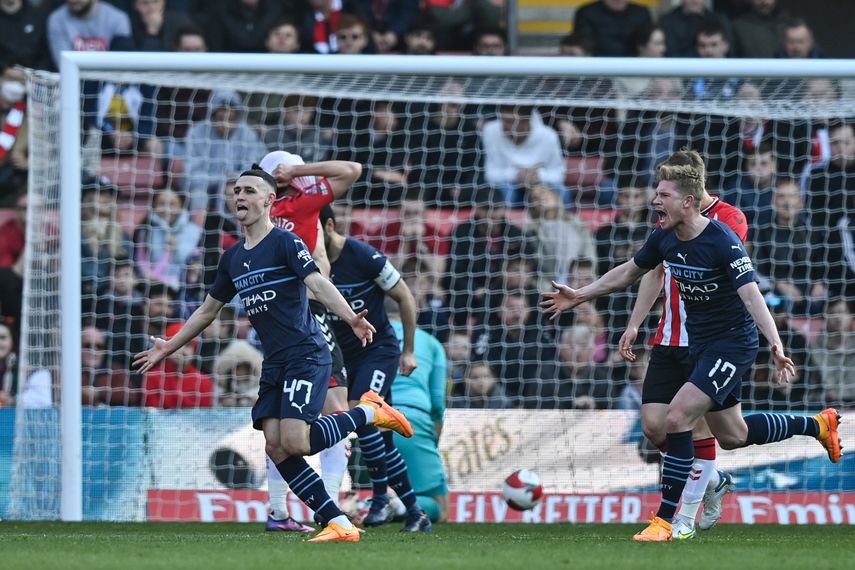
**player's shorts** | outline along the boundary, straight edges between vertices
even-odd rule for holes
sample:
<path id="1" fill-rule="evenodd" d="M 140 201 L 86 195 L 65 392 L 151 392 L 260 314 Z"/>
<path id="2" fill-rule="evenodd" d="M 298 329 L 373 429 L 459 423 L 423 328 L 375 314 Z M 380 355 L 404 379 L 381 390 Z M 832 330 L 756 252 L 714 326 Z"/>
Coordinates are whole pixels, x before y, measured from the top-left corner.
<path id="1" fill-rule="evenodd" d="M 747 382 L 759 350 L 756 340 L 752 343 L 740 343 L 730 339 L 713 341 L 692 347 L 692 353 L 696 361 L 695 367 L 688 380 L 710 397 L 716 403 L 709 411 L 719 411 L 735 406 L 740 402 L 743 378 Z"/>
<path id="2" fill-rule="evenodd" d="M 688 347 L 656 345 L 652 348 L 647 370 L 642 387 L 642 404 L 654 403 L 669 404 L 680 389 L 690 377 L 695 365 L 695 360 L 691 355 Z"/>
<path id="3" fill-rule="evenodd" d="M 357 400 L 366 392 L 370 390 L 380 394 L 388 403 L 392 403 L 390 390 L 397 373 L 400 357 L 400 350 L 397 344 L 371 345 L 359 351 L 356 357 L 347 360 L 348 380 L 348 400 Z"/>
<path id="4" fill-rule="evenodd" d="M 334 330 L 330 327 L 327 308 L 319 301 L 310 299 L 309 304 L 310 310 L 315 319 L 328 346 L 332 356 L 332 371 L 329 381 L 329 388 L 340 387 L 347 387 L 347 373 L 342 352 L 336 338 Z"/>
<path id="5" fill-rule="evenodd" d="M 448 486 L 446 472 L 439 452 L 432 419 L 425 411 L 404 405 L 397 406 L 406 416 L 414 428 L 414 435 L 410 438 L 405 438 L 396 433 L 393 437 L 394 444 L 401 454 L 407 466 L 409 479 L 416 495 L 439 496 L 448 495 Z"/>
<path id="6" fill-rule="evenodd" d="M 301 419 L 309 423 L 319 418 L 326 397 L 331 369 L 330 358 L 323 354 L 324 358 L 304 357 L 284 365 L 266 367 L 262 369 L 258 399 L 252 410 L 253 427 L 257 430 L 262 430 L 262 420 L 271 417 L 282 419 Z"/>

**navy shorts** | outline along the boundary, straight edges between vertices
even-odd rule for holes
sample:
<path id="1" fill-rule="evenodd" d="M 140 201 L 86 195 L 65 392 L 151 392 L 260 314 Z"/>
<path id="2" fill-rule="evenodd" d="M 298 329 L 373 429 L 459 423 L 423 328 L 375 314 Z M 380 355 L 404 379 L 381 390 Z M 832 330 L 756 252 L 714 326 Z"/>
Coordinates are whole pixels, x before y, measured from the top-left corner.
<path id="1" fill-rule="evenodd" d="M 253 427 L 257 430 L 262 430 L 261 421 L 271 417 L 279 419 L 293 418 L 303 420 L 309 424 L 319 417 L 324 403 L 329 383 L 331 371 L 330 359 L 327 352 L 326 358 L 305 357 L 281 366 L 272 366 L 263 368 L 261 376 L 258 399 L 252 410 Z"/>
<path id="2" fill-rule="evenodd" d="M 391 386 L 397 374 L 400 357 L 400 350 L 397 345 L 375 346 L 369 345 L 370 348 L 361 350 L 357 357 L 347 360 L 348 382 L 348 400 L 357 400 L 366 392 L 370 390 L 376 392 L 391 404 Z"/>
<path id="3" fill-rule="evenodd" d="M 642 404 L 650 403 L 669 404 L 679 390 L 685 383 L 695 368 L 695 360 L 691 355 L 688 347 L 656 345 L 652 348 L 647 370 L 642 387 Z"/>
<path id="4" fill-rule="evenodd" d="M 692 348 L 692 354 L 696 361 L 694 369 L 688 380 L 700 389 L 715 402 L 710 411 L 720 411 L 737 405 L 740 401 L 742 382 L 748 380 L 758 352 L 758 343 L 741 343 L 729 339 L 712 341 Z"/>

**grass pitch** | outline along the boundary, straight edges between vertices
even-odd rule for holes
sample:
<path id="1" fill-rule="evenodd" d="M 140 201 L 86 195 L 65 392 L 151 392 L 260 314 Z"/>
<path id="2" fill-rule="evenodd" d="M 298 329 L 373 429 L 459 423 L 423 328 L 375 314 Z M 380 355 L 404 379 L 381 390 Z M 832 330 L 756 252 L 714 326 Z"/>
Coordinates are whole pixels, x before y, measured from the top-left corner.
<path id="1" fill-rule="evenodd" d="M 312 544 L 303 542 L 304 536 L 282 533 L 266 533 L 261 524 L 135 523 L 122 524 L 102 523 L 7 522 L 0 522 L 0 568 L 33 570 L 43 568 L 99 570 L 104 569 L 302 570 L 316 568 L 350 570 L 466 569 L 515 569 L 536 570 L 558 568 L 659 569 L 803 569 L 815 570 L 852 568 L 855 563 L 855 529 L 851 526 L 760 526 L 722 525 L 690 542 L 639 545 L 630 540 L 640 525 L 592 525 L 452 524 L 436 525 L 433 533 L 417 535 L 401 534 L 397 523 L 377 529 L 370 529 L 358 544 Z"/>

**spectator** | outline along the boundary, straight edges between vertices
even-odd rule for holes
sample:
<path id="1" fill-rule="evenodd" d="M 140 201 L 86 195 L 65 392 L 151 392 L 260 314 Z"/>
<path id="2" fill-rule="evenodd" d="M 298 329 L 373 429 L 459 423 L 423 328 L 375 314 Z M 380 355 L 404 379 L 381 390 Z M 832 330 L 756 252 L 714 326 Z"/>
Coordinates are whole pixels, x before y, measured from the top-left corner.
<path id="1" fill-rule="evenodd" d="M 28 196 L 26 188 L 21 188 L 18 193 L 15 203 L 14 216 L 3 224 L 0 228 L 0 315 L 3 321 L 11 326 L 17 338 L 20 328 L 23 289 L 24 259 Z"/>
<path id="2" fill-rule="evenodd" d="M 495 29 L 483 30 L 476 34 L 472 49 L 473 55 L 480 56 L 503 56 L 508 54 L 506 35 L 502 30 Z"/>
<path id="3" fill-rule="evenodd" d="M 563 195 L 563 183 L 565 175 L 565 161 L 562 153 L 560 140 L 556 132 L 544 124 L 539 113 L 527 105 L 501 105 L 500 118 L 485 124 L 481 132 L 481 141 L 484 151 L 486 181 L 501 188 L 510 207 L 520 207 L 524 205 L 527 189 L 535 184 L 544 183 Z"/>
<path id="4" fill-rule="evenodd" d="M 811 279 L 811 259 L 812 249 L 802 209 L 803 203 L 798 183 L 794 179 L 782 178 L 776 180 L 771 207 L 774 217 L 768 225 L 761 225 L 757 231 L 753 256 L 757 263 L 757 271 L 772 280 L 774 295 L 781 299 L 788 314 L 816 314 L 826 293 L 821 283 L 813 283 Z"/>
<path id="5" fill-rule="evenodd" d="M 174 315 L 177 293 L 161 283 L 140 283 L 137 288 L 142 289 L 143 304 L 140 308 L 133 304 L 117 303 L 113 305 L 115 311 L 110 313 L 103 304 L 98 310 L 98 323 L 103 325 L 104 329 L 109 332 L 108 351 L 112 363 L 124 370 L 131 370 L 133 357 L 147 348 L 151 337 L 162 337 L 168 322 Z M 132 377 L 135 383 L 142 385 L 142 380 L 135 372 Z"/>
<path id="6" fill-rule="evenodd" d="M 733 25 L 735 54 L 739 57 L 750 58 L 770 58 L 774 56 L 779 46 L 788 18 L 777 4 L 777 0 L 751 0 L 751 11 L 735 19 Z"/>
<path id="7" fill-rule="evenodd" d="M 153 87 L 144 85 L 103 82 L 98 97 L 94 125 L 101 131 L 101 147 L 103 155 L 132 155 L 141 152 L 156 154 L 162 147 L 153 135 L 155 127 L 155 105 L 153 99 Z"/>
<path id="8" fill-rule="evenodd" d="M 812 278 L 814 282 L 825 284 L 830 297 L 843 297 L 850 302 L 855 300 L 855 196 L 850 189 L 848 197 L 849 203 L 846 213 L 840 216 L 830 228 L 820 228 L 814 229 L 811 243 L 813 250 L 812 262 L 813 268 Z M 828 236 L 823 240 L 818 236 Z"/>
<path id="9" fill-rule="evenodd" d="M 485 30 L 498 30 L 503 23 L 503 7 L 501 2 L 496 0 L 470 0 L 461 2 L 452 0 L 425 0 L 422 4 L 423 9 L 422 16 L 435 32 L 438 49 L 442 51 L 461 51 L 470 50 L 475 43 L 474 36 Z"/>
<path id="10" fill-rule="evenodd" d="M 444 268 L 444 263 L 450 245 L 440 237 L 438 229 L 427 221 L 425 204 L 417 188 L 411 186 L 402 197 L 398 221 L 390 221 L 384 226 L 382 235 L 366 239 L 365 241 L 388 255 L 394 266 L 401 267 L 407 260 L 412 259 L 424 264 L 435 272 L 441 272 Z"/>
<path id="11" fill-rule="evenodd" d="M 414 132 L 409 147 L 412 154 L 413 176 L 421 190 L 422 196 L 426 203 L 432 206 L 454 207 L 470 198 L 478 181 L 482 167 L 482 152 L 479 140 L 477 118 L 466 114 L 463 106 L 464 88 L 460 83 L 449 80 L 440 92 L 444 102 L 429 105 L 425 116 L 411 126 Z"/>
<path id="12" fill-rule="evenodd" d="M 15 352 L 15 340 L 13 336 L 12 330 L 7 323 L 0 321 L 0 408 L 14 406 L 15 396 L 18 390 L 17 381 L 18 368 L 17 361 L 17 355 Z"/>
<path id="13" fill-rule="evenodd" d="M 852 195 L 855 188 L 855 126 L 845 122 L 837 122 L 828 127 L 830 158 L 827 164 L 811 170 L 808 179 L 806 205 L 811 227 L 816 232 L 813 243 L 821 243 L 825 242 L 823 233 L 836 226 L 846 213 L 847 197 Z"/>
<path id="14" fill-rule="evenodd" d="M 143 385 L 144 397 L 143 406 L 170 409 L 195 408 L 207 408 L 213 406 L 214 387 L 211 377 L 200 372 L 192 363 L 199 343 L 196 338 L 164 359 L 164 361 L 146 374 Z M 167 338 L 174 336 L 181 328 L 182 323 L 174 323 L 165 329 Z"/>
<path id="15" fill-rule="evenodd" d="M 610 378 L 611 366 L 595 366 L 594 357 L 597 333 L 594 328 L 586 324 L 577 324 L 561 332 L 558 353 L 560 367 L 558 375 L 559 382 L 557 392 L 557 407 L 580 409 L 607 409 L 617 396 L 621 387 L 615 385 Z"/>
<path id="16" fill-rule="evenodd" d="M 614 407 L 621 410 L 640 410 L 642 405 L 642 387 L 646 374 L 649 362 L 649 351 L 644 348 L 633 349 L 637 359 L 627 364 L 627 383 L 619 395 Z"/>
<path id="17" fill-rule="evenodd" d="M 104 178 L 98 179 L 84 177 L 81 192 L 81 268 L 82 292 L 84 296 L 95 296 L 108 288 L 111 280 L 111 271 L 117 259 L 132 259 L 134 251 L 133 242 L 123 229 L 117 218 L 117 188 Z"/>
<path id="18" fill-rule="evenodd" d="M 467 327 L 470 317 L 479 320 L 485 310 L 485 296 L 489 279 L 500 271 L 506 260 L 515 257 L 530 257 L 535 255 L 535 246 L 523 232 L 507 220 L 504 200 L 499 191 L 491 186 L 481 186 L 475 193 L 472 218 L 457 225 L 451 235 L 451 250 L 450 263 L 444 285 L 449 295 L 449 305 L 452 309 L 455 327 Z"/>
<path id="19" fill-rule="evenodd" d="M 215 391 L 218 405 L 222 407 L 251 407 L 256 401 L 262 369 L 263 354 L 246 341 L 242 340 L 233 340 L 225 350 L 216 357 L 214 368 L 214 377 L 216 382 Z"/>
<path id="20" fill-rule="evenodd" d="M 16 64 L 31 68 L 47 70 L 53 68 L 48 47 L 46 31 L 47 25 L 45 7 L 37 6 L 26 0 L 2 0 L 0 4 L 0 55 L 0 66 L 10 66 Z"/>
<path id="21" fill-rule="evenodd" d="M 268 29 L 265 42 L 266 52 L 271 53 L 284 54 L 301 52 L 302 50 L 300 35 L 297 25 L 294 21 L 287 17 L 283 17 L 274 21 Z"/>
<path id="22" fill-rule="evenodd" d="M 121 258 L 114 261 L 111 272 L 112 278 L 108 282 L 108 287 L 99 293 L 95 307 L 91 313 L 84 311 L 84 318 L 94 317 L 96 327 L 109 332 L 117 331 L 121 334 L 131 330 L 128 322 L 119 327 L 114 326 L 117 322 L 129 319 L 133 316 L 141 314 L 144 307 L 145 301 L 138 287 L 138 281 L 132 260 L 125 258 Z"/>
<path id="23" fill-rule="evenodd" d="M 630 38 L 631 42 L 631 54 L 640 57 L 647 57 L 660 58 L 665 56 L 666 52 L 666 37 L 663 29 L 659 26 L 652 23 L 647 23 L 634 30 Z"/>
<path id="24" fill-rule="evenodd" d="M 502 296 L 502 300 L 498 308 L 498 318 L 492 317 L 475 331 L 473 343 L 473 359 L 486 361 L 497 375 L 502 391 L 514 404 L 529 408 L 538 408 L 543 401 L 543 384 L 555 376 L 555 332 L 553 327 L 538 321 L 538 310 L 529 303 L 528 297 L 520 292 L 507 291 Z"/>
<path id="25" fill-rule="evenodd" d="M 437 51 L 437 41 L 434 33 L 432 29 L 426 26 L 420 25 L 415 25 L 404 35 L 404 53 L 407 55 L 434 55 Z"/>
<path id="26" fill-rule="evenodd" d="M 134 258 L 141 275 L 147 279 L 161 282 L 172 288 L 180 289 L 184 282 L 186 267 L 190 257 L 199 246 L 202 235 L 202 228 L 193 222 L 186 208 L 183 194 L 170 189 L 163 189 L 154 194 L 150 213 L 137 229 L 134 236 L 135 250 Z"/>
<path id="27" fill-rule="evenodd" d="M 342 0 L 307 0 L 310 10 L 305 16 L 302 34 L 304 38 L 303 45 L 311 44 L 315 52 L 321 54 L 334 53 L 338 51 L 338 44 L 336 34 L 341 16 Z"/>
<path id="28" fill-rule="evenodd" d="M 451 382 L 453 388 L 460 384 L 464 379 L 469 363 L 472 347 L 470 337 L 466 332 L 460 331 L 454 331 L 449 335 L 445 345 L 448 361 L 448 371 Z"/>
<path id="29" fill-rule="evenodd" d="M 450 401 L 451 407 L 475 409 L 499 409 L 513 407 L 510 399 L 506 397 L 496 374 L 488 363 L 482 362 L 473 362 L 467 368 L 462 381 L 453 387 Z"/>
<path id="30" fill-rule="evenodd" d="M 204 374 L 214 375 L 216 370 L 216 361 L 220 354 L 230 346 L 239 336 L 235 304 L 230 304 L 223 307 L 218 317 L 202 332 L 200 346 L 198 353 L 199 359 L 199 368 Z M 183 307 L 182 317 L 191 314 L 196 307 Z M 203 291 L 207 295 L 207 288 Z"/>
<path id="31" fill-rule="evenodd" d="M 704 58 L 727 58 L 730 52 L 730 43 L 725 29 L 720 24 L 711 22 L 701 27 L 698 31 L 696 38 L 696 44 L 699 57 Z M 735 97 L 742 80 L 734 78 L 698 78 L 689 81 L 690 95 L 696 99 L 702 100 L 719 99 L 729 99 Z"/>
<path id="32" fill-rule="evenodd" d="M 140 404 L 140 387 L 131 380 L 126 370 L 108 362 L 106 358 L 107 352 L 107 342 L 105 333 L 94 326 L 84 325 L 82 329 L 82 352 L 81 356 L 82 376 L 82 405 L 136 406 Z"/>
<path id="33" fill-rule="evenodd" d="M 561 38 L 559 45 L 559 55 L 571 57 L 589 57 L 593 55 L 595 45 L 593 39 L 589 36 L 577 30 Z"/>
<path id="34" fill-rule="evenodd" d="M 816 344 L 813 348 L 812 354 L 821 374 L 824 391 L 822 401 L 828 405 L 850 407 L 855 405 L 855 383 L 852 372 L 855 367 L 855 331 L 852 326 L 855 321 L 851 301 L 836 299 L 829 303 L 826 312 L 825 329 L 821 332 Z"/>
<path id="35" fill-rule="evenodd" d="M 392 53 L 401 51 L 405 36 L 419 15 L 419 0 L 383 0 L 379 2 L 372 0 L 352 0 L 346 3 L 346 11 L 357 15 L 366 22 L 367 28 L 372 30 L 373 41 L 378 53 Z"/>
<path id="36" fill-rule="evenodd" d="M 578 9 L 575 14 L 574 21 L 574 29 L 594 39 L 595 43 L 593 55 L 618 57 L 630 55 L 629 38 L 632 32 L 643 25 L 649 24 L 653 21 L 647 8 L 625 0 L 597 0 Z"/>
<path id="37" fill-rule="evenodd" d="M 592 259 L 595 254 L 594 243 L 592 237 L 584 223 L 573 213 L 564 209 L 559 196 L 548 186 L 540 184 L 532 187 L 528 193 L 527 210 L 528 221 L 526 227 L 529 234 L 535 237 L 538 248 L 537 256 L 540 261 L 540 272 L 541 278 L 537 288 L 542 291 L 550 290 L 552 280 L 564 283 L 568 279 L 573 262 L 580 258 Z"/>
<path id="38" fill-rule="evenodd" d="M 0 207 L 12 206 L 18 189 L 26 183 L 28 167 L 29 135 L 25 79 L 21 71 L 7 68 L 0 77 L 0 147 Z"/>
<path id="39" fill-rule="evenodd" d="M 772 222 L 773 214 L 772 202 L 775 191 L 777 171 L 777 159 L 770 143 L 765 142 L 760 144 L 756 152 L 748 155 L 745 160 L 745 171 L 739 175 L 735 187 L 725 192 L 725 200 L 738 207 L 745 213 L 750 230 L 750 235 L 754 236 L 758 230 L 769 227 Z"/>
<path id="40" fill-rule="evenodd" d="M 208 287 L 214 282 L 220 258 L 223 252 L 236 243 L 243 237 L 235 214 L 234 195 L 234 186 L 237 180 L 237 174 L 229 176 L 224 180 L 222 193 L 224 204 L 223 212 L 212 211 L 206 216 L 203 230 L 202 251 L 202 259 L 203 273 L 201 279 L 201 286 Z"/>
<path id="41" fill-rule="evenodd" d="M 176 31 L 173 44 L 169 47 L 172 51 L 188 53 L 202 53 L 208 51 L 208 46 L 203 33 L 200 28 L 190 24 Z"/>
<path id="42" fill-rule="evenodd" d="M 416 303 L 417 315 L 417 325 L 442 342 L 446 341 L 449 334 L 450 311 L 445 301 L 446 296 L 439 285 L 438 280 L 439 272 L 422 259 L 412 258 L 401 264 L 403 277 L 413 294 Z"/>
<path id="43" fill-rule="evenodd" d="M 265 51 L 266 32 L 275 21 L 283 16 L 283 3 L 272 0 L 226 0 L 221 4 L 214 7 L 207 31 L 207 39 L 211 50 L 220 52 L 257 53 Z"/>
<path id="44" fill-rule="evenodd" d="M 58 69 L 61 51 L 108 51 L 114 39 L 132 37 L 130 21 L 126 13 L 101 0 L 66 0 L 65 5 L 54 10 L 48 18 L 48 42 L 54 64 Z"/>
<path id="45" fill-rule="evenodd" d="M 683 0 L 679 5 L 669 12 L 661 16 L 659 23 L 664 31 L 667 49 L 665 54 L 669 57 L 697 57 L 696 40 L 698 31 L 710 22 L 714 23 L 724 29 L 727 38 L 732 38 L 732 31 L 729 21 L 726 16 L 719 14 L 708 9 L 706 0 Z"/>
<path id="46" fill-rule="evenodd" d="M 299 156 L 307 163 L 319 162 L 325 160 L 329 153 L 332 141 L 332 130 L 319 128 L 316 118 L 316 111 L 318 104 L 318 99 L 313 96 L 289 95 L 283 101 L 279 122 L 266 131 L 264 141 L 268 151 L 283 150 Z"/>
<path id="47" fill-rule="evenodd" d="M 787 22 L 784 28 L 783 41 L 782 47 L 778 51 L 776 55 L 780 57 L 792 59 L 820 58 L 820 51 L 815 42 L 813 33 L 805 21 L 801 19 L 792 19 Z"/>
<path id="48" fill-rule="evenodd" d="M 335 34 L 337 42 L 337 53 L 342 54 L 363 54 L 374 53 L 374 47 L 371 40 L 371 31 L 366 21 L 359 17 L 351 14 L 342 14 L 338 20 L 338 25 Z"/>
<path id="49" fill-rule="evenodd" d="M 188 15 L 182 11 L 166 10 L 166 0 L 133 0 L 134 11 L 131 15 L 131 25 L 135 49 L 139 51 L 150 52 L 167 52 L 172 50 L 180 30 L 193 24 Z"/>
<path id="50" fill-rule="evenodd" d="M 258 136 L 244 121 L 245 110 L 239 95 L 233 91 L 214 91 L 210 98 L 208 119 L 195 123 L 191 126 L 187 135 L 187 190 L 189 210 L 195 215 L 214 209 L 223 211 L 222 198 L 219 194 L 222 182 L 230 174 L 241 171 L 264 155 L 266 151 Z"/>

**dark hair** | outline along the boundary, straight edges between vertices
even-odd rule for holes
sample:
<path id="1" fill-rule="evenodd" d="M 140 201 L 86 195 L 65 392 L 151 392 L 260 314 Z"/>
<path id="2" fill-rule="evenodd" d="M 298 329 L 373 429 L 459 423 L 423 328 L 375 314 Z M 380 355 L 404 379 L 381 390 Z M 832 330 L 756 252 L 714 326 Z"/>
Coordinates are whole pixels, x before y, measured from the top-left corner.
<path id="1" fill-rule="evenodd" d="M 578 31 L 575 31 L 563 37 L 562 37 L 559 43 L 559 48 L 566 47 L 579 47 L 588 54 L 592 54 L 594 50 L 595 44 L 594 40 L 586 33 Z"/>
<path id="2" fill-rule="evenodd" d="M 341 13 L 338 23 L 337 32 L 343 29 L 347 29 L 359 26 L 365 31 L 366 36 L 370 36 L 371 30 L 369 23 L 364 19 L 358 15 L 347 13 Z"/>
<path id="3" fill-rule="evenodd" d="M 184 36 L 191 35 L 199 36 L 205 39 L 205 34 L 201 28 L 192 23 L 181 27 L 176 31 L 173 42 L 173 50 L 177 49 L 180 45 L 181 40 Z"/>
<path id="4" fill-rule="evenodd" d="M 328 220 L 332 220 L 335 225 L 336 219 L 335 214 L 333 208 L 328 204 L 322 208 L 320 212 L 320 221 L 322 226 L 325 227 Z"/>
<path id="5" fill-rule="evenodd" d="M 272 22 L 266 29 L 265 34 L 267 37 L 274 30 L 281 27 L 285 26 L 289 26 L 293 27 L 299 38 L 300 29 L 296 22 L 292 19 L 288 17 L 279 17 Z"/>
<path id="6" fill-rule="evenodd" d="M 249 169 L 241 173 L 239 177 L 246 176 L 252 176 L 260 178 L 269 185 L 274 193 L 278 192 L 278 186 L 276 180 L 269 174 L 260 167 L 257 163 L 253 163 Z"/>
<path id="7" fill-rule="evenodd" d="M 638 55 L 640 48 L 649 42 L 655 31 L 664 31 L 660 26 L 652 23 L 645 23 L 635 28 L 630 35 L 630 43 L 629 47 L 631 53 Z"/>
<path id="8" fill-rule="evenodd" d="M 796 17 L 792 17 L 787 19 L 784 25 L 784 35 L 788 31 L 792 29 L 803 27 L 807 28 L 809 32 L 813 35 L 813 31 L 808 24 L 805 19 Z"/>
<path id="9" fill-rule="evenodd" d="M 708 36 L 712 36 L 720 34 L 729 44 L 731 40 L 725 27 L 719 22 L 712 20 L 708 20 L 699 27 L 695 35 L 696 38 L 701 35 Z"/>
<path id="10" fill-rule="evenodd" d="M 161 282 L 153 282 L 148 285 L 146 298 L 150 298 L 163 295 L 167 295 L 171 300 L 175 300 L 177 297 L 177 291 L 170 287 L 166 284 Z"/>

